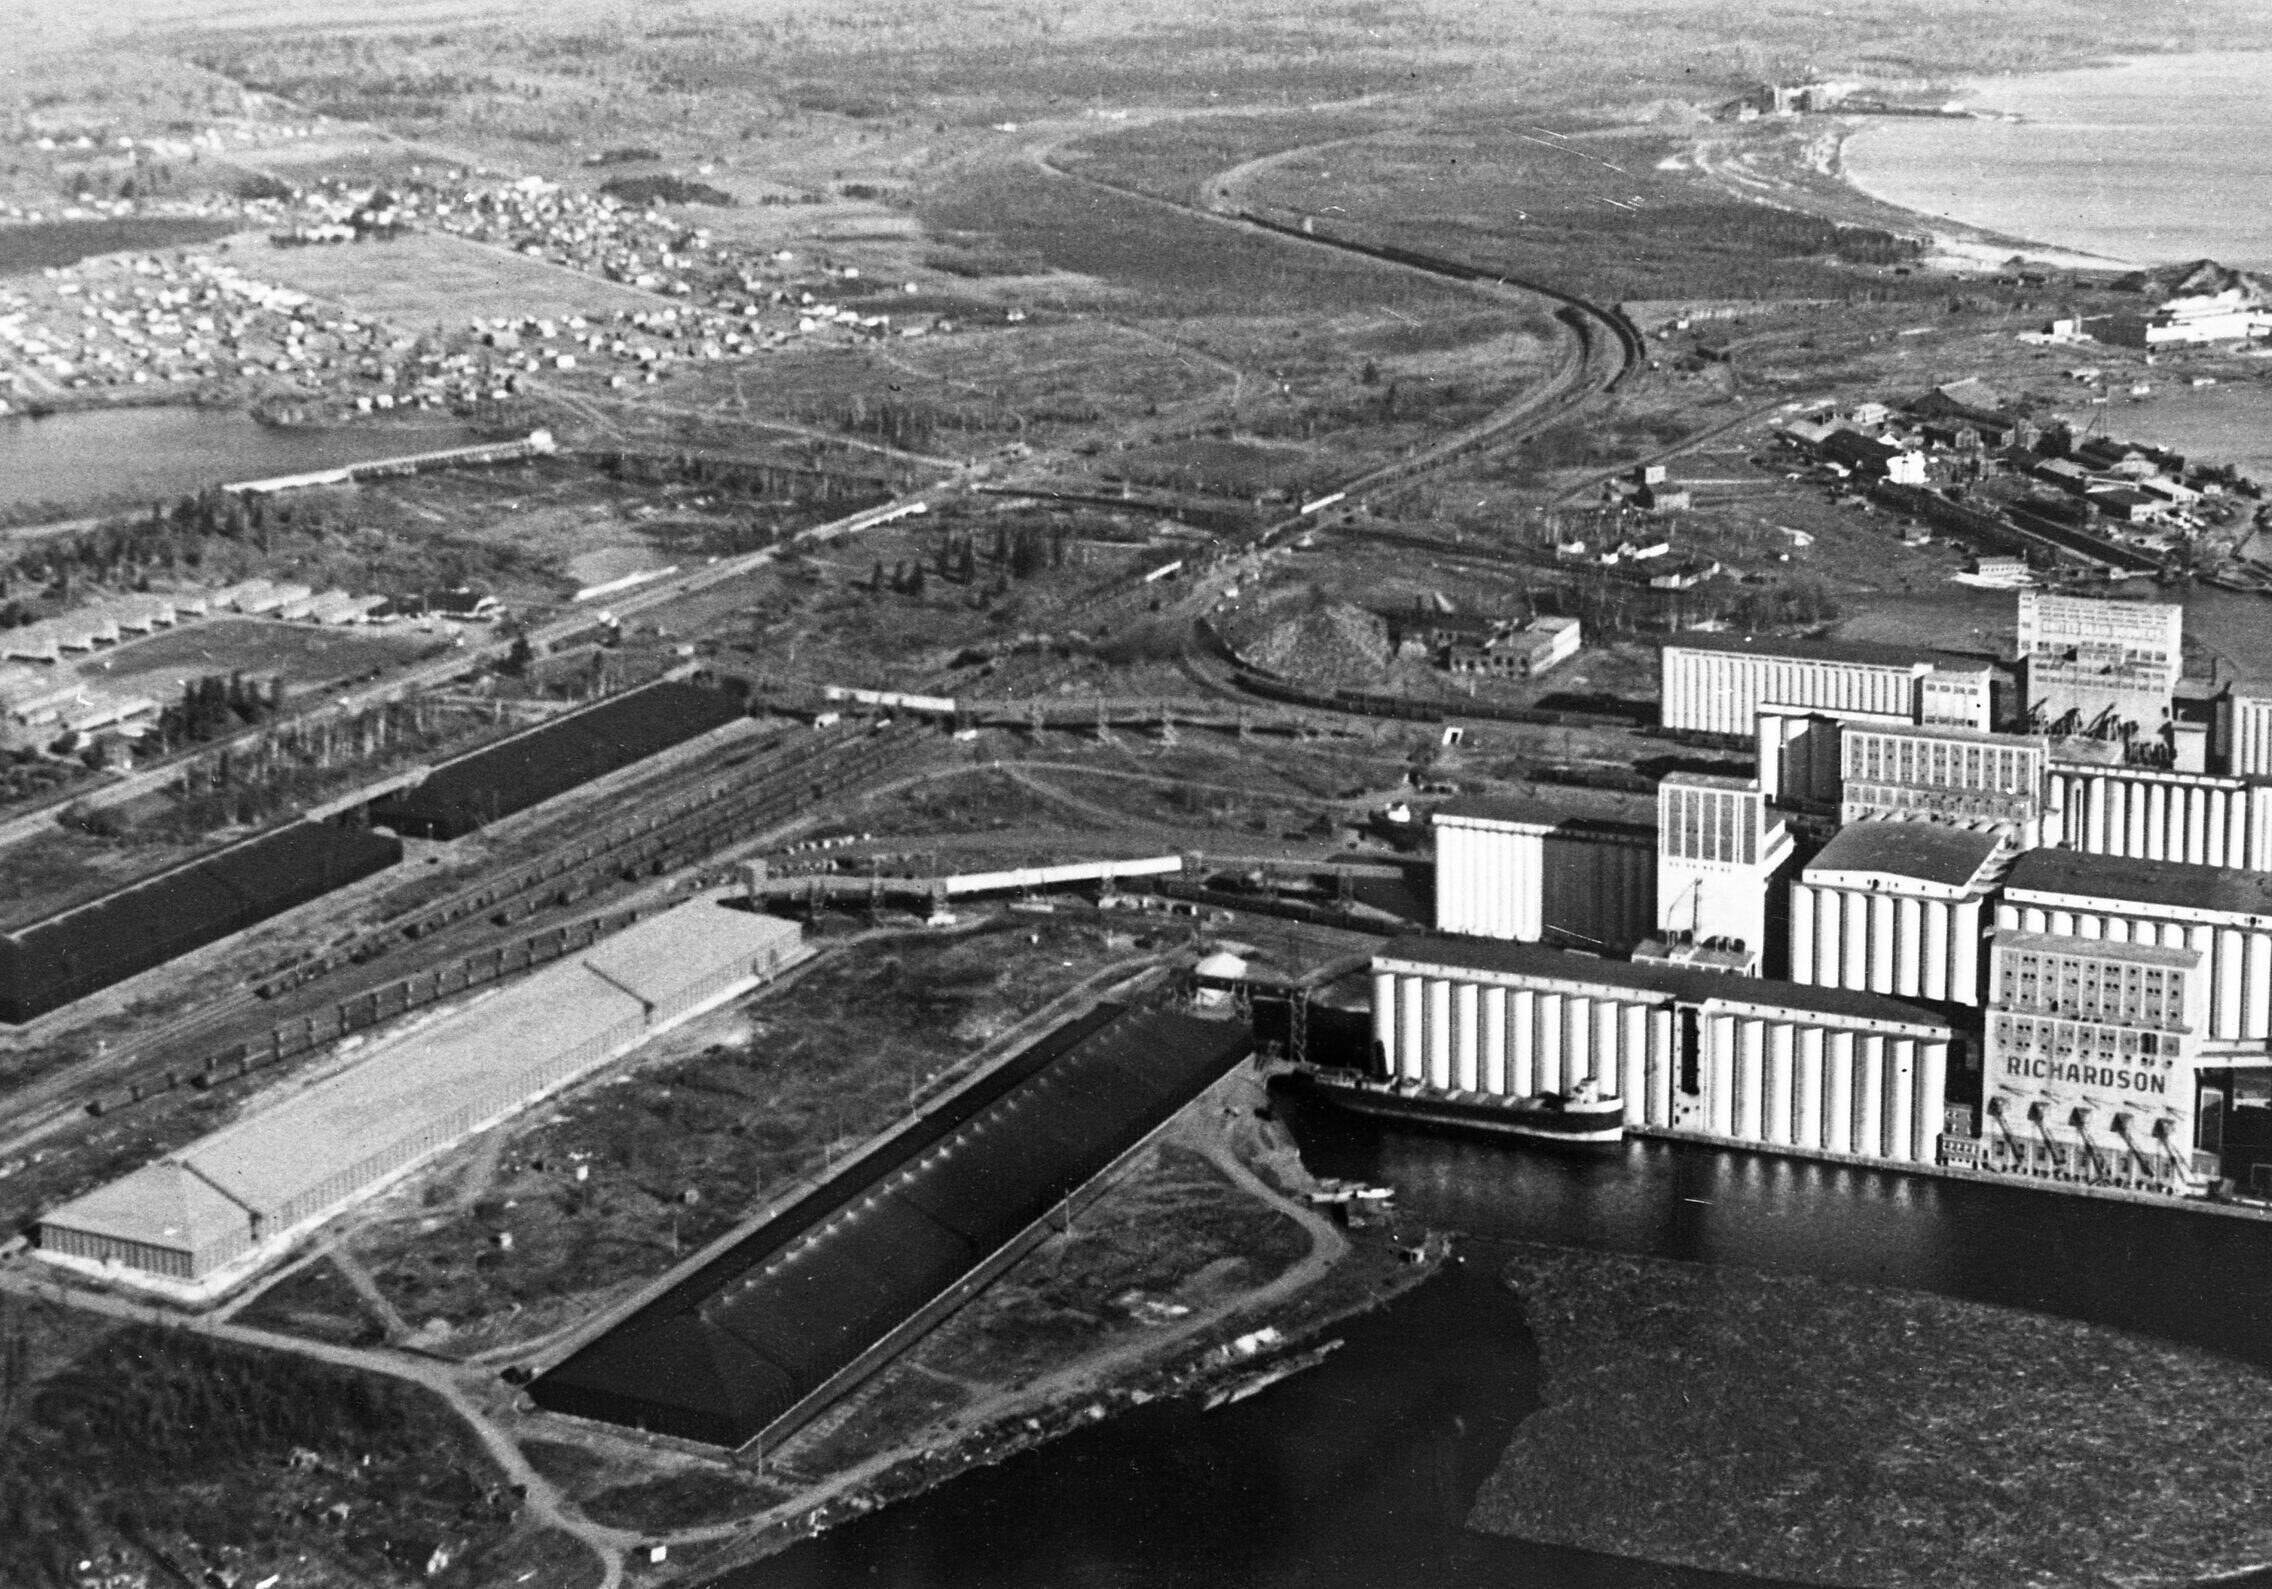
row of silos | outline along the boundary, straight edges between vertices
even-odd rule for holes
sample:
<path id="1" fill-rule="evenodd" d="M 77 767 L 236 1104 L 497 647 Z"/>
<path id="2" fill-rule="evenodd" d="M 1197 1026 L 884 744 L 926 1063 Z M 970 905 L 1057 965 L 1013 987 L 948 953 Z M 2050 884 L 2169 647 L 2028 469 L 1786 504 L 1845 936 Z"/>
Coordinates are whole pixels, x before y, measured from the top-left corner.
<path id="1" fill-rule="evenodd" d="M 1980 896 L 1953 900 L 1820 884 L 1802 880 L 1792 884 L 1790 936 L 1792 981 L 1967 1005 L 1979 1003 L 1979 974 L 1985 901 Z"/>
<path id="2" fill-rule="evenodd" d="M 1436 927 L 1443 932 L 1580 947 L 1602 952 L 1626 952 L 1649 936 L 1657 927 L 1657 832 L 1647 825 L 1560 816 L 1530 801 L 1480 798 L 1451 802 L 1432 813 L 1436 858 Z"/>
<path id="3" fill-rule="evenodd" d="M 2054 763 L 2048 779 L 2047 803 L 2068 846 L 2089 854 L 2252 870 L 2272 870 L 2272 786 L 2237 778 L 2135 767 L 2084 767 Z"/>
<path id="4" fill-rule="evenodd" d="M 1423 938 L 1398 943 L 1373 959 L 1373 1036 L 1389 1075 L 1440 1090 L 1515 1097 L 1569 1090 L 1586 1078 L 1623 1099 L 1628 1126 L 1904 1163 L 1936 1161 L 1953 1030 L 1926 1010 L 1875 995 L 1577 956 L 1539 946 Z"/>
<path id="5" fill-rule="evenodd" d="M 1507 1097 L 1566 1092 L 1589 1078 L 1606 1094 L 1623 1097 L 1628 1124 L 1670 1124 L 1674 1010 L 1670 1002 L 1609 988 L 1574 986 L 1511 986 L 1449 975 L 1384 970 L 1376 960 L 1374 976 L 1375 1035 L 1393 1075 L 1437 1088 Z"/>

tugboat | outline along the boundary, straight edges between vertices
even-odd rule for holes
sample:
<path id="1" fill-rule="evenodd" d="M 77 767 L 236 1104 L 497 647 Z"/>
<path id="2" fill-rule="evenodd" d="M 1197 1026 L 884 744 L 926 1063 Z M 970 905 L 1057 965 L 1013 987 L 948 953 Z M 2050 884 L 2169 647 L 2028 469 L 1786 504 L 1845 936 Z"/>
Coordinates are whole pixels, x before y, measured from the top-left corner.
<path id="1" fill-rule="evenodd" d="M 1344 1110 L 1424 1127 L 1586 1146 L 1617 1145 L 1624 1137 L 1625 1106 L 1622 1097 L 1604 1094 L 1590 1077 L 1565 1093 L 1549 1092 L 1518 1098 L 1429 1086 L 1414 1080 L 1383 1081 L 1354 1072 L 1300 1064 L 1280 1073 L 1279 1079 L 1294 1091 Z"/>

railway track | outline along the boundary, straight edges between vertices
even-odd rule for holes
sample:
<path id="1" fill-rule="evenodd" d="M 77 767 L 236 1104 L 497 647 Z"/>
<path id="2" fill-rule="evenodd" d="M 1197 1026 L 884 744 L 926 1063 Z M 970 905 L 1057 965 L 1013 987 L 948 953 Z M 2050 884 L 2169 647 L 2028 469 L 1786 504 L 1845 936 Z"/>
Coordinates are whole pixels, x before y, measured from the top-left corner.
<path id="1" fill-rule="evenodd" d="M 183 1086 L 201 1085 L 281 1060 L 548 957 L 537 941 L 575 928 L 529 930 L 535 917 L 694 865 L 889 773 L 933 742 L 922 731 L 847 727 L 764 749 L 585 838 L 434 900 L 400 911 L 309 958 L 249 981 L 118 1052 L 29 1084 L 10 1101 L 6 1152 L 88 1113 L 108 1113 Z M 468 967 L 493 955 L 495 970 L 485 975 Z"/>
<path id="2" fill-rule="evenodd" d="M 584 838 L 372 925 L 308 958 L 272 970 L 98 1064 L 69 1069 L 80 1104 L 135 1100 L 248 1058 L 252 1044 L 238 1038 L 233 1059 L 225 1037 L 251 1024 L 268 1025 L 272 1053 L 280 1047 L 273 1034 L 289 1019 L 311 1034 L 293 1053 L 411 1006 L 372 998 L 363 969 L 416 945 L 414 959 L 427 969 L 452 956 L 494 948 L 499 931 L 626 882 L 682 868 L 885 772 L 922 742 L 913 731 L 871 733 L 846 728 L 710 773 L 694 785 Z M 1336 514 L 1295 514 L 1248 537 L 1246 550 L 1265 549 L 1303 531 L 1346 518 L 1373 496 L 1557 418 L 1621 382 L 1643 357 L 1640 334 L 1623 315 L 1560 289 L 1414 250 L 1332 234 L 1305 216 L 1299 224 L 1251 209 L 1228 212 L 1122 189 L 1044 162 L 1057 175 L 1228 226 L 1261 230 L 1300 245 L 1326 248 L 1493 291 L 1527 293 L 1549 300 L 1572 337 L 1571 349 L 1544 385 L 1450 438 L 1347 482 Z M 733 559 L 627 598 L 625 610 L 658 604 L 737 576 L 769 559 L 762 553 Z M 1136 586 L 1096 592 L 1067 616 L 1085 623 L 1140 611 L 1157 598 Z M 997 684 L 1040 685 L 1053 670 L 1039 657 L 1015 659 L 999 670 Z M 43 1105 L 37 1082 L 11 1100 L 10 1116 L 19 1123 Z M 913 493 L 901 502 L 926 501 L 953 489 L 952 482 Z M 539 631 L 542 639 L 567 638 L 570 619 Z M 812 539 L 865 520 L 805 532 Z M 378 688 L 399 693 L 399 678 Z"/>

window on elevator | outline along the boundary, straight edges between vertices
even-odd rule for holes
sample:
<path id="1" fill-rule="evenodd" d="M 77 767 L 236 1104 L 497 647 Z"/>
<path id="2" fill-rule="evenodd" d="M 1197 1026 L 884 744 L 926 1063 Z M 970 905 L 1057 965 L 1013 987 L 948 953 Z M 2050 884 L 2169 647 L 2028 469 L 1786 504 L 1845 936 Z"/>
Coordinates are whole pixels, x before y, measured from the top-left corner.
<path id="1" fill-rule="evenodd" d="M 2223 1151 L 2223 1118 L 2224 1098 L 2221 1088 L 2205 1085 L 2198 1089 L 2195 1123 L 2195 1147 L 2197 1151 L 2216 1153 Z"/>

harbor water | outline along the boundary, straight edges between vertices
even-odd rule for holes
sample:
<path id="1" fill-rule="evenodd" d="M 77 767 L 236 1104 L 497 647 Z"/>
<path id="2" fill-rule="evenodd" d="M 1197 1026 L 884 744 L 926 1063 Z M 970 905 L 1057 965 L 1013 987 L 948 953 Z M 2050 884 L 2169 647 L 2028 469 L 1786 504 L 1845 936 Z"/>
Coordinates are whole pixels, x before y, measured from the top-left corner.
<path id="1" fill-rule="evenodd" d="M 2272 1222 L 1651 1141 L 1599 1153 L 1520 1148 L 1408 1132 L 1284 1103 L 1314 1171 L 1396 1186 L 1405 1214 L 1456 1235 L 1464 1260 L 1382 1310 L 1335 1330 L 1348 1341 L 1318 1367 L 1215 1413 L 1183 1401 L 1150 1404 L 856 1521 L 717 1581 L 720 1589 L 977 1584 L 1019 1589 L 1222 1584 L 1351 1589 L 1573 1586 L 1577 1589 L 1694 1589 L 1762 1581 L 1471 1534 L 1461 1522 L 1517 1423 L 1539 1403 L 1539 1366 L 1518 1302 L 1496 1279 L 1506 1242 L 1539 1242 L 1908 1288 L 2125 1328 L 2272 1368 Z"/>
<path id="2" fill-rule="evenodd" d="M 263 478 L 472 443 L 481 438 L 455 425 L 308 428 L 267 426 L 241 410 L 176 406 L 144 406 L 72 411 L 43 417 L 0 417 L 0 509 L 169 498 L 230 481 Z"/>
<path id="3" fill-rule="evenodd" d="M 2272 213 L 2261 200 L 2272 159 L 2272 56 L 2235 52 L 2157 57 L 2105 67 L 2001 78 L 1971 85 L 1962 103 L 1988 119 L 1888 118 L 1871 122 L 1844 145 L 1844 172 L 1863 191 L 1919 213 L 2124 262 L 2152 263 L 2210 257 L 2237 268 L 2272 269 Z"/>

